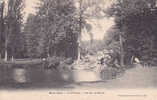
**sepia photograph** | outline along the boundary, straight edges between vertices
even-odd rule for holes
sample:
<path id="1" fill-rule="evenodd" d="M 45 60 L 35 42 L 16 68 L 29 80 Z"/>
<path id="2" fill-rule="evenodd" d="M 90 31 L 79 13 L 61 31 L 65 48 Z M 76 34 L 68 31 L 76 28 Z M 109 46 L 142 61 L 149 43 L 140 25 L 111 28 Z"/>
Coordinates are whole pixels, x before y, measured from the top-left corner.
<path id="1" fill-rule="evenodd" d="M 135 99 L 127 99 L 130 100 L 143 100 L 151 95 L 153 90 L 157 89 L 157 28 L 157 0 L 0 0 L 0 100 L 8 100 L 13 99 L 17 100 L 18 95 L 24 97 L 19 100 L 23 100 L 30 96 L 29 100 L 36 100 L 30 97 L 34 96 L 44 97 L 40 100 L 56 99 L 52 96 L 62 96 L 64 100 L 64 95 L 72 96 L 71 99 L 80 100 L 85 100 L 90 96 L 90 100 L 96 100 L 93 98 L 101 97 L 109 94 L 114 97 L 119 97 L 124 98 L 129 97 Z M 148 100 L 156 100 L 152 98 L 157 96 L 154 91 L 153 96 Z M 148 89 L 149 92 L 142 89 Z M 116 90 L 120 92 L 112 92 Z M 48 95 L 49 99 L 45 99 Z M 83 98 L 80 96 L 86 96 Z"/>

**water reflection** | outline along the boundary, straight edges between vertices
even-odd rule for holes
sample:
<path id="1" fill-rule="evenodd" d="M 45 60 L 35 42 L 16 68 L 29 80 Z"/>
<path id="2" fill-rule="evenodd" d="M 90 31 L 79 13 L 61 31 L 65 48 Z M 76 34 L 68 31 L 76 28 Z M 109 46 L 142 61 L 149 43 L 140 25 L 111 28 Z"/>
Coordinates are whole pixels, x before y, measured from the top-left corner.
<path id="1" fill-rule="evenodd" d="M 55 69 L 45 69 L 43 66 L 39 65 L 28 65 L 30 66 L 22 65 L 14 66 L 0 66 L 0 88 L 4 88 L 9 86 L 13 87 L 24 88 L 22 87 L 31 88 L 62 88 L 67 85 L 72 83 L 74 81 L 76 82 L 82 80 L 80 81 L 89 80 L 96 80 L 96 77 L 94 76 L 92 77 L 91 75 L 96 75 L 92 73 L 94 72 L 80 71 L 71 71 L 67 70 L 59 71 Z M 102 75 L 103 75 L 103 80 L 106 80 L 117 77 L 116 76 L 116 70 L 115 72 L 110 70 L 106 70 Z M 5 84 L 2 84 L 3 83 Z"/>
<path id="2" fill-rule="evenodd" d="M 36 89 L 45 88 L 43 89 L 52 88 L 62 88 L 66 85 L 70 83 L 64 80 L 63 79 L 59 71 L 52 69 L 45 69 L 43 66 L 39 65 L 27 65 L 29 66 L 23 65 L 10 66 L 4 65 L 6 66 L 0 66 L 0 89 L 5 89 L 9 88 L 14 89 L 20 88 L 28 89 Z"/>
<path id="3" fill-rule="evenodd" d="M 27 82 L 27 78 L 26 75 L 27 71 L 25 69 L 21 68 L 16 68 L 14 69 L 13 70 L 13 77 L 14 81 L 16 81 L 18 83 L 26 83 Z"/>

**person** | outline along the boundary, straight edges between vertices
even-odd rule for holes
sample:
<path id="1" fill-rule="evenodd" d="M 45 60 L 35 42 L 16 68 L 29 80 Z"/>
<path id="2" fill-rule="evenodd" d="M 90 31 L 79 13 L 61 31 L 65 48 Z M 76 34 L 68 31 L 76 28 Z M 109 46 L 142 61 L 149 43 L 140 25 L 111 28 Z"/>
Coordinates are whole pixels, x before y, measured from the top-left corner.
<path id="1" fill-rule="evenodd" d="M 55 59 L 55 60 L 52 58 L 48 57 L 47 59 L 43 60 L 43 65 L 45 69 L 53 69 L 58 70 L 58 66 L 60 65 L 60 62 Z"/>
<path id="2" fill-rule="evenodd" d="M 42 61 L 46 61 L 46 58 L 42 58 Z"/>
<path id="3" fill-rule="evenodd" d="M 134 59 L 135 63 L 138 63 L 139 65 L 140 61 L 139 58 L 135 57 Z"/>
<path id="4" fill-rule="evenodd" d="M 106 63 L 109 67 L 113 67 L 119 69 L 120 65 L 119 63 L 121 63 L 119 61 L 118 54 L 112 51 L 108 54 L 109 56 L 107 60 L 106 59 Z"/>
<path id="5" fill-rule="evenodd" d="M 104 65 L 105 61 L 104 62 L 104 58 L 103 56 L 100 60 L 100 64 L 103 65 Z"/>

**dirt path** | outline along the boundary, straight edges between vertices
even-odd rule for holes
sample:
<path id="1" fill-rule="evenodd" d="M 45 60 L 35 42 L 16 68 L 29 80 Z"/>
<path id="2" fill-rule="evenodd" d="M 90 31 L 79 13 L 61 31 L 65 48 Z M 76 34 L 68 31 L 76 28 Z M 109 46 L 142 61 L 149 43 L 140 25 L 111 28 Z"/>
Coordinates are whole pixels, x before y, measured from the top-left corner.
<path id="1" fill-rule="evenodd" d="M 92 83 L 83 83 L 78 85 L 74 85 L 75 88 L 90 88 L 88 87 L 97 88 L 105 88 L 103 89 L 108 88 L 156 88 L 157 86 L 157 67 L 152 67 L 148 68 L 148 67 L 145 68 L 138 65 L 138 66 L 135 67 L 126 71 L 121 77 L 111 80 L 105 81 L 106 82 Z"/>

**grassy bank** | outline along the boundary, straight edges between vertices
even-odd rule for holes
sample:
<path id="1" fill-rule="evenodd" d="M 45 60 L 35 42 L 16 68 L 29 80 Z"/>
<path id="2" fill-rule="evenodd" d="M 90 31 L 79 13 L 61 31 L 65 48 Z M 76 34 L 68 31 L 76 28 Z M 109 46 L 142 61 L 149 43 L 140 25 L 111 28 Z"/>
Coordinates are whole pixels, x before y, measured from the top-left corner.
<path id="1" fill-rule="evenodd" d="M 0 65 L 13 64 L 19 64 L 17 65 L 22 64 L 22 65 L 25 64 L 29 64 L 27 65 L 32 64 L 38 64 L 42 63 L 42 60 L 40 59 L 16 59 L 12 61 L 3 61 L 5 60 L 0 61 Z"/>

